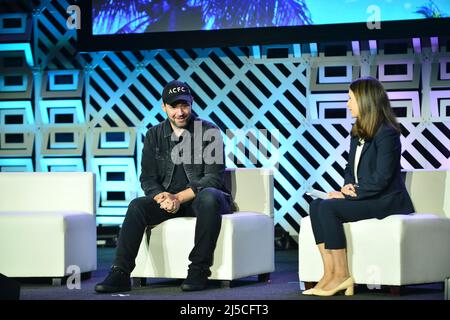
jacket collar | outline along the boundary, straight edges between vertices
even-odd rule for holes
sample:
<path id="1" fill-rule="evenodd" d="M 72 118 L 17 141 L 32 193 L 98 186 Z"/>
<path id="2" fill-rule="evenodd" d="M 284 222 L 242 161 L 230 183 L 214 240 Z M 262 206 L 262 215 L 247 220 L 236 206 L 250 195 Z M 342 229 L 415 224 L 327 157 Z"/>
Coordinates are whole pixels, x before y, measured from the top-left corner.
<path id="1" fill-rule="evenodd" d="M 373 140 L 368 140 L 370 141 L 365 141 L 363 147 L 363 148 L 361 152 L 361 156 L 365 153 L 370 145 L 371 145 L 372 141 Z"/>
<path id="2" fill-rule="evenodd" d="M 376 136 L 383 130 L 384 124 L 381 124 L 379 128 L 378 128 L 376 133 L 374 137 L 370 140 L 366 140 L 363 146 L 363 148 L 361 152 L 361 156 L 364 154 L 372 143 Z M 354 139 L 354 143 L 357 145 L 359 138 L 356 136 L 351 137 Z"/>

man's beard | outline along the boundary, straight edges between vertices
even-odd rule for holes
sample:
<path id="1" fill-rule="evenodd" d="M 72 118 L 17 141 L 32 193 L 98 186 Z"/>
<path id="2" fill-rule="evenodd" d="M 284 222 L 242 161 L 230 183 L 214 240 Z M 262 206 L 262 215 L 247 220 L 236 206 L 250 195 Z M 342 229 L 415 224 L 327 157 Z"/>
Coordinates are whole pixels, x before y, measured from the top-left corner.
<path id="1" fill-rule="evenodd" d="M 181 126 L 177 124 L 176 120 L 169 118 L 169 121 L 177 128 L 182 129 L 186 128 L 189 122 L 191 115 L 188 115 L 184 120 L 184 125 Z"/>

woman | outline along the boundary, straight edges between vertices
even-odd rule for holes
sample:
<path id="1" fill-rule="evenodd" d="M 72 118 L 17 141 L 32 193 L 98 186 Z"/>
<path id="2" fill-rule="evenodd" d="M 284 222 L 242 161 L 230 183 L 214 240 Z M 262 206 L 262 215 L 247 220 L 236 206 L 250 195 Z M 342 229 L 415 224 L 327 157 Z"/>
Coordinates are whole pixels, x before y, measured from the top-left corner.
<path id="1" fill-rule="evenodd" d="M 333 191 L 328 193 L 328 199 L 324 200 L 316 199 L 310 205 L 310 215 L 313 232 L 323 261 L 324 275 L 314 288 L 302 292 L 307 295 L 330 296 L 344 290 L 346 295 L 353 295 L 353 289 L 354 283 L 348 269 L 346 249 L 346 241 L 343 227 L 343 223 L 373 218 L 382 219 L 393 214 L 408 214 L 414 212 L 414 208 L 401 176 L 401 168 L 400 161 L 401 155 L 400 128 L 397 122 L 385 90 L 379 81 L 371 77 L 365 77 L 354 81 L 350 86 L 349 97 L 347 104 L 352 116 L 356 121 L 351 130 L 351 139 L 349 157 L 344 176 L 344 185 L 340 191 Z"/>

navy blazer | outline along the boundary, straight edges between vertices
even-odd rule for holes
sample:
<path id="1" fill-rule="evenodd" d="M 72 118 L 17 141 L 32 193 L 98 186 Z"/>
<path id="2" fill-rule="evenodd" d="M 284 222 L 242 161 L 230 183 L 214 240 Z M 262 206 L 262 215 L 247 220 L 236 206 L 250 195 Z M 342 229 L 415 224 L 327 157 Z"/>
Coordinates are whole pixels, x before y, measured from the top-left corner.
<path id="1" fill-rule="evenodd" d="M 406 189 L 405 184 L 401 176 L 401 166 L 400 162 L 401 154 L 401 150 L 400 133 L 390 126 L 383 124 L 378 130 L 372 140 L 365 142 L 362 150 L 357 172 L 358 178 L 358 185 L 356 189 L 357 197 L 345 196 L 347 200 L 376 200 L 376 205 L 380 207 L 380 219 L 390 214 L 408 214 L 414 212 L 414 208 L 410 197 Z M 354 169 L 354 164 L 356 149 L 359 139 L 358 137 L 352 137 L 351 139 L 348 163 L 345 169 L 344 178 L 344 184 L 355 184 Z"/>

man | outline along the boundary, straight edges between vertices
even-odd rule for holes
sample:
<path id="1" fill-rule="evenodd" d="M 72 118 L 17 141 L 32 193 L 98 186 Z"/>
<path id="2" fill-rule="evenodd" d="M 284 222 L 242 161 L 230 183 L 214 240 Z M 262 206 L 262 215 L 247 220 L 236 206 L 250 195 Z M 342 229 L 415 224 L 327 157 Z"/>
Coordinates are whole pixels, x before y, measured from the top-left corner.
<path id="1" fill-rule="evenodd" d="M 184 82 L 172 81 L 165 86 L 162 95 L 163 102 L 162 107 L 167 116 L 166 120 L 147 130 L 142 154 L 140 182 L 146 196 L 137 198 L 130 202 L 120 233 L 115 260 L 109 274 L 104 281 L 96 285 L 95 290 L 100 293 L 122 292 L 131 290 L 130 274 L 135 266 L 135 260 L 146 226 L 156 225 L 168 219 L 189 216 L 196 216 L 194 247 L 189 256 L 188 276 L 181 285 L 181 289 L 185 291 L 204 290 L 207 285 L 207 280 L 211 273 L 209 269 L 213 262 L 213 256 L 221 225 L 221 215 L 231 212 L 232 199 L 224 184 L 224 151 L 222 138 L 219 129 L 212 124 L 196 117 L 192 113 L 193 98 L 189 88 Z"/>

